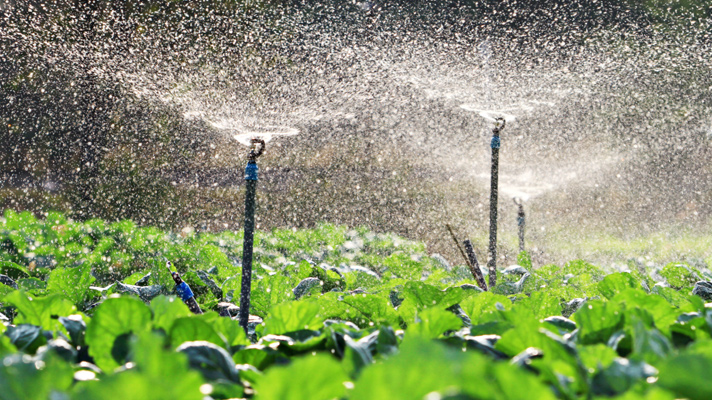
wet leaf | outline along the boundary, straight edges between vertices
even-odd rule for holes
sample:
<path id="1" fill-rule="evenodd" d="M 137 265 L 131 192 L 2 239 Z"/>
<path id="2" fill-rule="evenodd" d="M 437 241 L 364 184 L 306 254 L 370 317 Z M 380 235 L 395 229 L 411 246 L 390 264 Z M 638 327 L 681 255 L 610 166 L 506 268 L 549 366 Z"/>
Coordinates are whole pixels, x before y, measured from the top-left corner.
<path id="1" fill-rule="evenodd" d="M 447 331 L 455 331 L 461 328 L 463 324 L 461 320 L 453 313 L 439 308 L 430 308 L 418 313 L 416 317 L 416 323 L 410 324 L 407 330 L 407 335 L 417 335 L 429 339 L 433 339 L 438 337 Z"/>
<path id="2" fill-rule="evenodd" d="M 47 283 L 47 290 L 53 293 L 60 293 L 74 304 L 82 304 L 87 298 L 87 292 L 95 279 L 91 274 L 91 267 L 89 263 L 84 263 L 75 267 L 58 267 L 51 271 Z"/>
<path id="3" fill-rule="evenodd" d="M 0 261 L 0 273 L 8 276 L 14 280 L 17 281 L 17 280 L 31 277 L 26 267 L 16 263 L 9 261 Z"/>
<path id="4" fill-rule="evenodd" d="M 74 371 L 71 365 L 62 360 L 55 357 L 48 357 L 43 360 L 36 360 L 19 354 L 15 354 L 4 358 L 0 368 L 0 387 L 2 387 L 2 400 L 49 399 L 52 391 L 67 391 L 72 384 Z"/>
<path id="5" fill-rule="evenodd" d="M 151 311 L 141 300 L 131 297 L 117 297 L 108 299 L 97 307 L 92 319 L 88 324 L 85 339 L 89 349 L 89 353 L 94 359 L 97 366 L 106 371 L 110 371 L 120 365 L 112 356 L 111 351 L 117 338 L 122 335 L 131 333 L 138 334 L 151 329 Z"/>
<path id="6" fill-rule="evenodd" d="M 59 322 L 63 325 L 70 336 L 72 344 L 76 347 L 84 346 L 85 341 L 86 325 L 81 315 L 76 314 L 65 317 L 59 317 Z"/>
<path id="7" fill-rule="evenodd" d="M 307 329 L 321 329 L 324 319 L 319 315 L 321 310 L 318 304 L 302 301 L 296 302 L 281 304 L 276 306 L 271 309 L 269 315 L 265 318 L 262 330 L 263 334 L 280 334 Z"/>
<path id="8" fill-rule="evenodd" d="M 256 399 L 263 400 L 300 400 L 304 399 L 327 400 L 338 398 L 343 398 L 346 394 L 345 382 L 349 382 L 349 378 L 338 363 L 332 356 L 324 354 L 318 354 L 314 356 L 307 356 L 293 359 L 289 366 L 275 366 L 267 370 L 264 376 L 260 377 L 255 384 Z"/>
<path id="9" fill-rule="evenodd" d="M 175 348 L 186 342 L 201 341 L 206 341 L 221 347 L 227 346 L 225 342 L 217 333 L 210 324 L 196 317 L 191 316 L 187 317 L 176 318 L 170 328 L 169 335 L 171 347 Z"/>
<path id="10" fill-rule="evenodd" d="M 593 393 L 601 395 L 612 396 L 625 392 L 637 383 L 644 382 L 646 378 L 653 376 L 658 372 L 654 368 L 642 361 L 631 361 L 624 358 L 617 358 L 607 367 L 600 371 L 593 377 L 592 384 Z"/>
<path id="11" fill-rule="evenodd" d="M 174 320 L 181 317 L 187 317 L 192 315 L 192 313 L 185 304 L 185 303 L 175 296 L 158 296 L 151 301 L 150 306 L 153 316 L 153 326 L 158 329 L 162 329 L 166 332 L 168 332 L 173 324 Z"/>
<path id="12" fill-rule="evenodd" d="M 712 398 L 712 386 L 709 385 L 709 372 L 712 371 L 712 358 L 699 354 L 682 354 L 667 360 L 659 365 L 658 385 L 673 392 L 680 397 L 688 398 L 692 400 L 700 400 Z"/>
<path id="13" fill-rule="evenodd" d="M 636 289 L 641 289 L 640 285 L 630 273 L 615 273 L 605 276 L 598 284 L 598 288 L 602 296 L 608 299 L 612 298 L 617 294 L 627 289 L 633 288 Z"/>
<path id="14" fill-rule="evenodd" d="M 224 381 L 236 383 L 240 383 L 238 372 L 232 359 L 225 349 L 212 343 L 204 341 L 196 341 L 192 342 L 185 342 L 176 349 L 177 352 L 185 354 L 188 358 L 190 366 L 200 372 L 207 381 Z"/>
<path id="15" fill-rule="evenodd" d="M 16 347 L 18 351 L 22 351 L 27 353 L 34 354 L 39 347 L 47 343 L 47 338 L 43 335 L 40 327 L 27 324 L 19 324 L 19 325 L 8 327 L 4 334 L 10 339 L 12 344 Z"/>
<path id="16" fill-rule="evenodd" d="M 612 334 L 623 327 L 623 315 L 619 310 L 618 306 L 609 302 L 604 302 L 600 300 L 590 300 L 573 315 L 573 319 L 579 328 L 578 335 L 580 344 L 586 344 L 607 343 Z"/>
<path id="17" fill-rule="evenodd" d="M 30 324 L 38 326 L 45 330 L 51 331 L 62 330 L 63 326 L 57 319 L 58 316 L 67 316 L 77 312 L 76 307 L 69 301 L 59 294 L 51 294 L 45 297 L 40 297 L 34 298 L 21 291 L 16 291 L 5 296 L 4 301 L 15 306 L 19 314 L 15 319 L 15 323 L 20 324 Z"/>

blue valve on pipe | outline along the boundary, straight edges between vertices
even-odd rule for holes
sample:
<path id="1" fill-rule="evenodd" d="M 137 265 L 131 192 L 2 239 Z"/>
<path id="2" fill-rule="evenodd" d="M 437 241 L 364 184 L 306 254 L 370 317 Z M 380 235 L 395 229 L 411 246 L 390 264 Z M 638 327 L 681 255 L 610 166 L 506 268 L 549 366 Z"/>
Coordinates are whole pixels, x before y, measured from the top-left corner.
<path id="1" fill-rule="evenodd" d="M 166 266 L 173 279 L 176 284 L 175 289 L 178 295 L 188 307 L 193 314 L 203 314 L 202 310 L 195 299 L 194 295 L 191 289 L 187 283 L 181 279 L 180 274 L 171 270 L 172 263 L 170 261 L 166 261 Z"/>

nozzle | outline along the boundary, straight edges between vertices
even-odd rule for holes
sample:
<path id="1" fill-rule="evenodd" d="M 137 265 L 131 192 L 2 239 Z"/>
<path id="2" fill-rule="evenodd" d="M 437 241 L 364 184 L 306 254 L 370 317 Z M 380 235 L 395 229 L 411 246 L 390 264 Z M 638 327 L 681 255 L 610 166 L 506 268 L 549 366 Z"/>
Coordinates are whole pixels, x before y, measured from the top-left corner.
<path id="1" fill-rule="evenodd" d="M 172 271 L 171 266 L 172 268 L 172 264 L 171 262 L 167 260 L 166 262 L 166 266 L 173 279 L 176 284 L 176 285 L 180 285 L 183 282 L 181 278 L 179 273 L 177 272 Z"/>
<path id="2" fill-rule="evenodd" d="M 493 129 L 493 134 L 496 136 L 504 129 L 506 124 L 506 120 L 502 117 L 497 117 L 495 120 L 495 126 Z"/>
<path id="3" fill-rule="evenodd" d="M 249 161 L 256 161 L 257 158 L 262 155 L 265 149 L 266 145 L 265 140 L 256 137 L 251 139 L 252 146 L 249 155 Z"/>

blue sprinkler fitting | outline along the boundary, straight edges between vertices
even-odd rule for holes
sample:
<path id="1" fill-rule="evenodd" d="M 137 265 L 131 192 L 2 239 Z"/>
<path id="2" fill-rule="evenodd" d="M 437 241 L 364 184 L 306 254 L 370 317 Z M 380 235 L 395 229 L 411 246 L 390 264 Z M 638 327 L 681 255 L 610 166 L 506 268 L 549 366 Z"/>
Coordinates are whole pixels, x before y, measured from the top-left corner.
<path id="1" fill-rule="evenodd" d="M 255 161 L 251 160 L 247 163 L 245 170 L 245 180 L 248 181 L 257 181 L 258 179 L 258 173 L 259 169 L 257 164 Z"/>
<path id="2" fill-rule="evenodd" d="M 491 139 L 491 148 L 494 149 L 499 149 L 501 144 L 501 141 L 499 136 L 493 136 Z"/>
<path id="3" fill-rule="evenodd" d="M 195 299 L 194 295 L 191 289 L 187 283 L 181 279 L 180 274 L 176 272 L 171 271 L 171 267 L 172 263 L 167 260 L 166 265 L 173 279 L 176 284 L 175 289 L 178 295 L 188 307 L 194 314 L 203 314 L 202 310 Z"/>
<path id="4" fill-rule="evenodd" d="M 194 297 L 194 295 L 191 289 L 184 280 L 181 283 L 176 285 L 175 289 L 178 294 L 179 297 L 185 302 Z"/>

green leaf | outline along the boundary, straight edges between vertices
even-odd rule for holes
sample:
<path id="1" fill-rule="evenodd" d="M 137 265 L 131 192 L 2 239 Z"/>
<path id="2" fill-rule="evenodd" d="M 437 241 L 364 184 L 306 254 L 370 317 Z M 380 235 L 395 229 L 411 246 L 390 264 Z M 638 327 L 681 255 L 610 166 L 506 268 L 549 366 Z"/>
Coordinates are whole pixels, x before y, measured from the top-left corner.
<path id="1" fill-rule="evenodd" d="M 4 356 L 12 353 L 16 353 L 18 350 L 11 342 L 10 338 L 4 335 L 0 335 L 0 358 L 4 357 Z M 3 328 L 0 328 L 0 331 L 4 331 L 4 325 Z"/>
<path id="2" fill-rule="evenodd" d="M 30 275 L 26 267 L 9 261 L 0 261 L 0 273 L 8 276 L 16 281 L 23 278 L 28 278 Z"/>
<path id="3" fill-rule="evenodd" d="M 641 286 L 630 273 L 615 273 L 606 276 L 602 281 L 598 283 L 598 288 L 602 296 L 608 299 L 612 298 L 617 294 L 629 288 L 640 289 Z"/>
<path id="4" fill-rule="evenodd" d="M 608 302 L 604 302 L 600 300 L 590 300 L 585 304 L 572 316 L 574 320 L 579 328 L 579 343 L 584 344 L 606 343 L 613 333 L 619 330 L 623 327 L 623 314 L 621 313 L 618 305 Z"/>
<path id="5" fill-rule="evenodd" d="M 302 330 L 312 330 L 321 328 L 323 324 L 324 319 L 319 316 L 321 310 L 318 304 L 311 302 L 298 301 L 277 305 L 272 308 L 264 322 L 264 326 L 262 329 L 262 334 L 280 334 Z"/>
<path id="6" fill-rule="evenodd" d="M 594 344 L 596 345 L 577 346 L 579 358 L 591 374 L 597 371 L 609 366 L 618 356 L 616 352 L 610 347 L 604 344 Z"/>
<path id="7" fill-rule="evenodd" d="M 213 320 L 209 322 L 215 330 L 224 340 L 227 343 L 229 351 L 238 346 L 251 344 L 243 328 L 239 325 L 239 321 L 230 318 L 217 316 L 215 313 L 210 313 L 216 316 Z M 207 313 L 203 315 L 209 314 Z"/>
<path id="8" fill-rule="evenodd" d="M 100 380 L 94 380 L 78 382 L 74 388 L 72 395 L 72 400 L 99 400 L 111 398 L 139 400 L 169 399 L 174 400 L 201 400 L 206 397 L 200 390 L 201 385 L 197 385 L 202 380 L 198 374 L 189 371 L 180 373 L 161 380 L 157 379 L 150 373 L 143 373 L 138 367 L 131 370 L 114 375 L 102 376 Z M 174 373 L 179 370 L 179 364 L 185 368 L 186 362 L 179 363 L 178 358 L 172 359 L 165 357 L 158 359 L 170 363 L 166 367 L 166 371 Z"/>
<path id="9" fill-rule="evenodd" d="M 423 263 L 415 260 L 408 254 L 398 251 L 383 259 L 382 265 L 385 269 L 383 276 L 384 279 L 397 278 L 403 278 L 411 280 L 418 280 L 421 278 L 423 270 Z"/>
<path id="10" fill-rule="evenodd" d="M 355 400 L 378 399 L 400 400 L 421 399 L 430 393 L 436 392 L 449 395 L 464 394 L 463 398 L 500 399 L 519 398 L 554 399 L 553 393 L 535 377 L 511 365 L 491 362 L 485 357 L 473 352 L 465 352 L 416 336 L 406 336 L 398 353 L 382 362 L 365 368 L 356 383 L 355 388 L 350 398 Z"/>
<path id="11" fill-rule="evenodd" d="M 701 279 L 699 274 L 688 265 L 679 263 L 669 263 L 658 273 L 664 277 L 669 285 L 674 288 L 679 289 L 692 286 Z"/>
<path id="12" fill-rule="evenodd" d="M 187 317 L 192 315 L 192 313 L 188 308 L 183 301 L 174 296 L 158 296 L 151 301 L 150 306 L 153 316 L 153 328 L 162 329 L 166 332 L 169 332 L 174 320 L 181 317 Z"/>
<path id="13" fill-rule="evenodd" d="M 461 319 L 451 312 L 438 308 L 431 308 L 418 313 L 416 318 L 419 322 L 409 325 L 406 333 L 416 335 L 426 338 L 431 339 L 437 338 L 445 332 L 451 330 L 455 331 L 461 328 L 463 324 Z"/>
<path id="14" fill-rule="evenodd" d="M 89 263 L 83 263 L 82 265 L 70 268 L 58 267 L 51 271 L 48 279 L 47 290 L 53 293 L 60 293 L 75 304 L 82 304 L 87 297 L 87 291 L 95 279 L 91 274 L 91 267 Z"/>
<path id="15" fill-rule="evenodd" d="M 602 279 L 605 274 L 603 270 L 598 267 L 583 260 L 574 260 L 566 263 L 563 269 L 565 274 L 572 274 L 576 276 L 587 274 L 593 277 L 593 279 L 597 281 Z"/>
<path id="16" fill-rule="evenodd" d="M 635 317 L 630 322 L 633 329 L 632 339 L 633 337 L 633 352 L 630 358 L 636 358 L 641 359 L 651 364 L 656 365 L 658 361 L 667 358 L 668 355 L 672 353 L 673 349 L 672 345 L 668 339 L 656 329 L 648 328 L 641 318 Z"/>
<path id="17" fill-rule="evenodd" d="M 529 271 L 532 271 L 533 267 L 531 258 L 530 254 L 526 251 L 521 251 L 517 256 L 517 264 L 523 267 Z"/>
<path id="18" fill-rule="evenodd" d="M 637 384 L 643 384 L 647 378 L 654 376 L 656 370 L 649 365 L 642 361 L 630 360 L 620 358 L 616 358 L 611 364 L 596 374 L 592 380 L 592 388 L 594 394 L 609 396 L 613 396 L 627 391 Z"/>
<path id="19" fill-rule="evenodd" d="M 0 366 L 0 397 L 5 400 L 51 399 L 51 391 L 67 391 L 72 384 L 74 371 L 71 365 L 56 357 L 48 357 L 41 361 L 15 354 L 4 358 Z"/>
<path id="20" fill-rule="evenodd" d="M 68 317 L 59 317 L 59 321 L 65 328 L 69 334 L 71 341 L 72 345 L 76 347 L 83 347 L 85 344 L 86 324 L 81 315 L 76 314 Z"/>
<path id="21" fill-rule="evenodd" d="M 662 297 L 672 305 L 679 308 L 682 311 L 686 311 L 690 312 L 695 311 L 704 311 L 704 302 L 700 297 L 693 295 L 686 295 L 672 288 L 660 286 L 655 286 L 652 290 L 652 292 Z"/>
<path id="22" fill-rule="evenodd" d="M 191 368 L 198 370 L 202 374 L 204 378 L 210 381 L 224 381 L 236 383 L 240 382 L 237 370 L 232 359 L 225 349 L 212 343 L 204 341 L 194 341 L 184 343 L 175 350 L 178 352 L 187 355 Z"/>
<path id="23" fill-rule="evenodd" d="M 417 281 L 409 281 L 403 287 L 402 292 L 405 297 L 404 303 L 411 300 L 418 310 L 423 310 L 432 307 L 446 308 L 458 303 L 467 298 L 482 293 L 476 289 L 470 289 L 457 286 L 453 287 L 449 287 L 443 290 L 431 285 Z"/>
<path id="24" fill-rule="evenodd" d="M 626 307 L 620 307 L 621 311 L 626 310 L 638 309 L 643 311 L 651 317 L 656 327 L 666 335 L 670 336 L 670 325 L 675 323 L 680 312 L 680 310 L 672 306 L 662 297 L 655 294 L 647 294 L 639 289 L 624 289 L 613 297 L 612 303 L 624 304 Z M 626 321 L 628 322 L 630 312 L 626 311 Z M 649 323 L 647 327 L 653 327 Z"/>
<path id="25" fill-rule="evenodd" d="M 34 325 L 24 324 L 17 324 L 19 325 L 9 327 L 5 332 L 6 337 L 10 340 L 11 344 L 19 351 L 27 353 L 34 354 L 39 347 L 47 343 L 47 338 L 43 335 L 40 327 Z"/>
<path id="26" fill-rule="evenodd" d="M 497 388 L 493 390 L 495 398 L 510 399 L 531 399 L 552 400 L 556 398 L 550 389 L 534 376 L 526 373 L 507 364 L 496 364 L 492 366 L 490 373 Z M 466 383 L 472 387 L 464 391 L 474 394 L 478 392 L 477 383 L 473 381 Z"/>
<path id="27" fill-rule="evenodd" d="M 171 347 L 175 348 L 186 342 L 199 341 L 206 341 L 221 347 L 225 347 L 226 343 L 208 323 L 194 316 L 182 317 L 175 319 L 169 333 Z"/>
<path id="28" fill-rule="evenodd" d="M 490 292 L 482 292 L 464 300 L 459 304 L 463 310 L 470 318 L 473 326 L 494 321 L 504 320 L 502 311 L 512 309 L 512 302 L 506 296 L 494 294 Z"/>
<path id="29" fill-rule="evenodd" d="M 294 296 L 292 290 L 299 283 L 297 280 L 280 274 L 265 277 L 256 283 L 256 288 L 253 284 L 251 299 L 251 312 L 258 316 L 265 317 L 272 307 L 278 304 L 293 300 Z"/>
<path id="30" fill-rule="evenodd" d="M 138 334 L 151 329 L 151 311 L 142 301 L 133 297 L 114 297 L 106 300 L 96 308 L 93 318 L 88 324 L 85 339 L 89 349 L 89 353 L 94 359 L 96 365 L 106 371 L 110 371 L 119 365 L 112 355 L 112 350 L 115 341 L 119 336 L 130 333 Z"/>
<path id="31" fill-rule="evenodd" d="M 36 278 L 26 278 L 17 280 L 18 288 L 28 292 L 32 295 L 36 295 L 45 294 L 47 286 L 47 282 L 41 280 Z"/>
<path id="32" fill-rule="evenodd" d="M 275 366 L 268 369 L 265 374 L 255 384 L 256 400 L 301 400 L 305 399 L 316 400 L 326 400 L 342 398 L 346 396 L 346 388 L 345 383 L 350 380 L 339 364 L 332 356 L 324 354 L 293 359 L 289 366 Z"/>
<path id="33" fill-rule="evenodd" d="M 324 319 L 336 319 L 350 321 L 361 327 L 365 327 L 372 323 L 375 324 L 386 323 L 392 325 L 398 325 L 400 320 L 398 315 L 391 305 L 387 298 L 371 294 L 350 294 L 330 292 L 323 295 L 314 301 L 320 308 L 319 315 Z"/>
<path id="34" fill-rule="evenodd" d="M 284 358 L 283 354 L 267 346 L 257 344 L 255 345 L 251 345 L 236 352 L 233 356 L 233 361 L 237 364 L 248 364 L 262 370 L 271 365 L 279 358 Z"/>
<path id="35" fill-rule="evenodd" d="M 34 298 L 21 291 L 15 291 L 5 296 L 4 301 L 15 306 L 19 314 L 15 319 L 15 324 L 20 324 L 24 323 L 38 326 L 45 330 L 51 331 L 64 330 L 63 326 L 54 316 L 68 316 L 77 312 L 76 307 L 61 295 L 57 294 L 52 294 L 48 296 L 39 298 Z"/>
<path id="36" fill-rule="evenodd" d="M 558 298 L 546 292 L 541 291 L 532 293 L 529 297 L 526 297 L 515 302 L 511 311 L 505 314 L 510 321 L 516 325 L 518 322 L 529 319 L 540 320 L 550 316 L 561 315 L 561 306 Z"/>
<path id="37" fill-rule="evenodd" d="M 165 350 L 163 346 L 163 336 L 150 332 L 143 332 L 134 339 L 131 344 L 133 357 L 137 371 L 141 373 L 142 377 L 154 383 L 151 392 L 155 395 L 160 394 L 160 397 L 168 399 L 186 399 L 197 398 L 200 394 L 200 387 L 204 382 L 199 373 L 188 368 L 188 357 L 182 353 Z"/>
<path id="38" fill-rule="evenodd" d="M 574 346 L 557 335 L 545 329 L 532 325 L 524 327 L 519 326 L 506 332 L 495 345 L 495 349 L 501 351 L 510 356 L 518 355 L 528 349 L 534 348 L 542 351 L 543 357 L 531 361 L 531 366 L 541 372 L 543 382 L 554 385 L 564 392 L 570 391 L 579 392 L 587 389 L 587 370 L 581 362 Z M 567 385 L 563 385 L 560 379 L 561 375 L 567 377 L 569 382 Z"/>
<path id="39" fill-rule="evenodd" d="M 382 363 L 365 368 L 357 382 L 351 398 L 355 400 L 366 399 L 388 399 L 392 400 L 407 399 L 421 399 L 429 393 L 442 390 L 451 387 L 457 387 L 460 380 L 458 376 L 466 358 L 465 354 L 458 350 L 452 349 L 426 339 L 417 337 L 408 337 L 403 342 L 398 354 L 389 358 Z M 482 378 L 482 371 L 478 374 L 472 372 L 471 379 L 478 380 Z M 472 364 L 481 371 L 483 365 Z"/>

